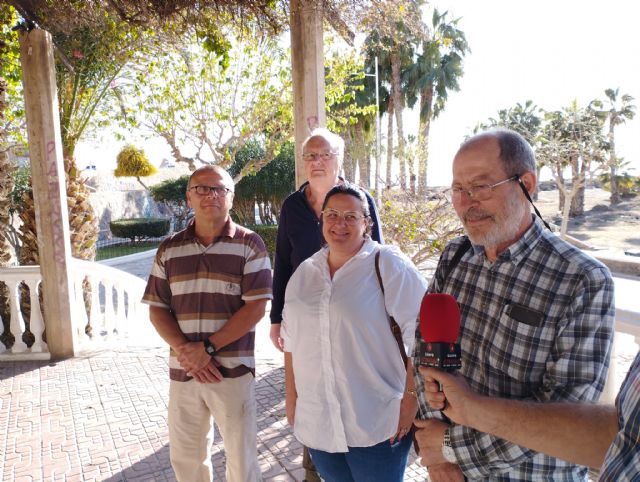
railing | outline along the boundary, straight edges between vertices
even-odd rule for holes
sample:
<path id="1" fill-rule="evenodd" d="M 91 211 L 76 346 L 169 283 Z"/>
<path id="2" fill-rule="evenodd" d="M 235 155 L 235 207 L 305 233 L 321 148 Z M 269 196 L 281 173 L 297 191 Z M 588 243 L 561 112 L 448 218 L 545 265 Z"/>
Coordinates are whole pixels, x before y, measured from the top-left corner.
<path id="1" fill-rule="evenodd" d="M 72 316 L 74 347 L 75 353 L 96 348 L 108 341 L 132 337 L 141 332 L 144 323 L 148 323 L 148 307 L 140 302 L 146 283 L 141 279 L 120 270 L 96 263 L 73 259 L 70 264 L 70 271 L 72 283 Z M 22 267 L 0 268 L 0 281 L 7 286 L 9 293 L 9 321 L 10 341 L 5 336 L 0 343 L 0 360 L 37 359 L 50 359 L 50 354 L 46 343 L 45 322 L 42 316 L 40 297 L 41 274 L 39 265 Z"/>

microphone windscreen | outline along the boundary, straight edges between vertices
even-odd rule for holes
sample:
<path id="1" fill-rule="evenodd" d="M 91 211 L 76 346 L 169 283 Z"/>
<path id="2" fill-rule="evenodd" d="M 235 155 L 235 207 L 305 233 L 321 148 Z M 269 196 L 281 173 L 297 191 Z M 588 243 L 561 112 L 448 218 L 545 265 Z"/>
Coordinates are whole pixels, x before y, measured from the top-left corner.
<path id="1" fill-rule="evenodd" d="M 422 300 L 420 310 L 420 330 L 422 337 L 425 342 L 441 343 L 455 343 L 458 337 L 461 317 L 458 305 L 456 300 L 453 296 L 443 293 L 427 293 Z"/>

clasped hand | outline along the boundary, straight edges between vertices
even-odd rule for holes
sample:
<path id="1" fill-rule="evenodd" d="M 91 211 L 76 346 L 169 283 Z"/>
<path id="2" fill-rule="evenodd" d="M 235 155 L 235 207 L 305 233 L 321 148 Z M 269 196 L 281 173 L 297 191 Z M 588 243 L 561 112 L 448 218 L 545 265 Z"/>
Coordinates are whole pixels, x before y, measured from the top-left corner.
<path id="1" fill-rule="evenodd" d="M 178 361 L 183 369 L 187 372 L 187 375 L 192 377 L 197 381 L 201 383 L 216 383 L 222 380 L 222 375 L 217 367 L 221 365 L 205 351 L 202 342 L 187 342 L 180 346 L 178 350 Z"/>

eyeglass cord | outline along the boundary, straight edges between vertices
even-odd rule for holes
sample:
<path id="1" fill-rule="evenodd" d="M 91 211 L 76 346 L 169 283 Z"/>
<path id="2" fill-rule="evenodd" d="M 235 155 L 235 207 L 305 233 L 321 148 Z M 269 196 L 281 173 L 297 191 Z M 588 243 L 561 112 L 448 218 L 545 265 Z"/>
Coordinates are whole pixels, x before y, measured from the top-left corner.
<path id="1" fill-rule="evenodd" d="M 516 175 L 516 180 L 520 186 L 525 196 L 530 203 L 533 207 L 535 213 L 543 223 L 549 231 L 553 231 L 550 226 L 543 218 L 541 214 L 535 205 L 526 187 L 521 179 L 519 175 Z"/>

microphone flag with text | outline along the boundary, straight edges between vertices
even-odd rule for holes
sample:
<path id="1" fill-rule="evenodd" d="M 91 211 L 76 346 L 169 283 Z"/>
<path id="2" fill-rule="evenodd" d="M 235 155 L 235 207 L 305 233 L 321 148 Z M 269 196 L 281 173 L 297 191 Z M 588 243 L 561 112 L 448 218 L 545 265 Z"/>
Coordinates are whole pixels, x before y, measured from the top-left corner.
<path id="1" fill-rule="evenodd" d="M 421 338 L 417 354 L 418 365 L 437 368 L 450 373 L 461 368 L 461 354 L 460 345 L 457 341 L 459 333 L 461 315 L 456 299 L 451 295 L 443 293 L 427 293 L 422 299 L 419 318 Z"/>

